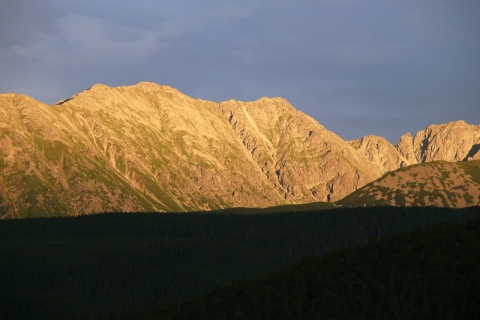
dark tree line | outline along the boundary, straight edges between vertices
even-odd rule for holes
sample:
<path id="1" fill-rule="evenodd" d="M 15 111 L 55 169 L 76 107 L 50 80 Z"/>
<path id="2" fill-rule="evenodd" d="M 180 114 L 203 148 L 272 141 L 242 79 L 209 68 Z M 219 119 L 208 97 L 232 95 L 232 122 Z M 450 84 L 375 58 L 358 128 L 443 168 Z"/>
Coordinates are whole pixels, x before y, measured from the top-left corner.
<path id="1" fill-rule="evenodd" d="M 245 281 L 217 290 L 206 296 L 187 303 L 172 305 L 153 314 L 158 319 L 419 319 L 480 319 L 480 218 L 470 222 L 439 226 L 430 230 L 418 229 L 407 234 L 373 242 L 364 247 L 334 252 L 317 259 L 304 259 L 291 268 L 262 277 Z"/>
<path id="2" fill-rule="evenodd" d="M 215 214 L 211 213 L 179 214 L 136 213 L 126 214 L 108 214 L 71 218 L 56 218 L 0 221 L 0 319 L 97 317 L 127 310 L 136 310 L 140 313 L 167 303 L 196 297 L 220 286 L 285 267 L 305 257 L 317 257 L 336 249 L 353 247 L 380 239 L 387 235 L 442 222 L 464 220 L 480 215 L 478 207 L 460 210 L 431 208 L 387 208 L 340 209 L 310 212 L 267 214 Z"/>

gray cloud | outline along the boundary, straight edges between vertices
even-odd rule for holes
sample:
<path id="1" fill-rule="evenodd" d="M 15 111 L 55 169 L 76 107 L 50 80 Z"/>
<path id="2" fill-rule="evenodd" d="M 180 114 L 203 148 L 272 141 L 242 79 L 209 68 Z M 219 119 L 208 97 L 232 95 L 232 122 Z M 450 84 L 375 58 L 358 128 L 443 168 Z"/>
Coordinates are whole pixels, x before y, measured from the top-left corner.
<path id="1" fill-rule="evenodd" d="M 253 100 L 263 96 L 281 96 L 347 140 L 367 134 L 382 135 L 394 143 L 406 131 L 416 132 L 431 123 L 440 123 L 462 119 L 472 123 L 480 123 L 480 3 L 469 1 L 449 1 L 311 0 L 244 1 L 240 2 L 211 0 L 199 1 L 95 1 L 69 2 L 57 0 L 25 1 L 6 1 L 0 7 L 0 92 L 13 91 L 28 94 L 42 101 L 53 103 L 98 83 L 116 86 L 148 81 L 171 85 L 191 96 L 218 101 L 229 99 Z"/>

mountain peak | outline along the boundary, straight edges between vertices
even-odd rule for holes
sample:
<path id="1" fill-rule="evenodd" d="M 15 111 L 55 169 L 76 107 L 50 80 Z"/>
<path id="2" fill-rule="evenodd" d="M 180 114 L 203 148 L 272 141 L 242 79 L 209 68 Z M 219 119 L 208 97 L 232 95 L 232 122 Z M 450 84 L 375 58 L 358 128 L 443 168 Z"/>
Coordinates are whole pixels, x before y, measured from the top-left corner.
<path id="1" fill-rule="evenodd" d="M 87 88 L 87 92 L 89 90 L 102 90 L 109 89 L 113 88 L 104 84 L 98 83 L 96 84 L 95 84 L 88 89 Z"/>
<path id="2" fill-rule="evenodd" d="M 148 82 L 142 82 L 132 86 L 114 87 L 98 84 L 51 107 L 25 96 L 10 94 L 0 96 L 0 216 L 19 217 L 42 215 L 74 215 L 110 211 L 193 211 L 237 207 L 256 207 L 338 200 L 391 170 L 413 163 L 435 159 L 452 161 L 477 156 L 479 142 L 478 127 L 460 123 L 456 126 L 441 125 L 420 131 L 414 138 L 407 133 L 395 148 L 385 139 L 373 135 L 347 142 L 325 128 L 312 118 L 297 110 L 284 99 L 263 97 L 255 101 L 245 102 L 231 100 L 219 103 L 191 98 L 171 87 Z M 408 147 L 402 152 L 401 141 Z"/>
<path id="3" fill-rule="evenodd" d="M 7 92 L 5 93 L 0 93 L 0 97 L 10 98 L 15 96 L 19 94 L 12 92 Z"/>
<path id="4" fill-rule="evenodd" d="M 122 87 L 120 88 L 140 88 L 147 91 L 154 91 L 161 90 L 174 92 L 184 95 L 180 91 L 175 88 L 172 87 L 167 85 L 162 85 L 152 82 L 140 82 L 136 84 L 135 85 Z"/>
<path id="5" fill-rule="evenodd" d="M 468 123 L 463 120 L 458 120 L 454 121 L 448 122 L 444 124 L 434 124 L 428 125 L 426 129 L 430 128 L 441 127 L 447 128 L 454 127 L 459 127 L 470 126 Z"/>
<path id="6" fill-rule="evenodd" d="M 256 101 L 259 102 L 263 102 L 272 103 L 270 102 L 285 104 L 290 104 L 285 98 L 281 97 L 272 97 L 262 96 Z"/>
<path id="7" fill-rule="evenodd" d="M 374 135 L 368 135 L 362 138 L 350 141 L 349 140 L 350 145 L 363 154 L 371 161 L 377 165 L 382 173 L 383 174 L 392 170 L 408 165 L 408 161 L 392 146 L 388 140 Z"/>
<path id="8" fill-rule="evenodd" d="M 413 139 L 414 148 L 417 150 L 415 156 L 417 162 L 420 163 L 439 160 L 454 161 L 464 161 L 474 146 L 480 144 L 480 125 L 470 125 L 463 120 L 459 120 L 441 125 L 430 125 L 425 129 L 418 132 Z"/>

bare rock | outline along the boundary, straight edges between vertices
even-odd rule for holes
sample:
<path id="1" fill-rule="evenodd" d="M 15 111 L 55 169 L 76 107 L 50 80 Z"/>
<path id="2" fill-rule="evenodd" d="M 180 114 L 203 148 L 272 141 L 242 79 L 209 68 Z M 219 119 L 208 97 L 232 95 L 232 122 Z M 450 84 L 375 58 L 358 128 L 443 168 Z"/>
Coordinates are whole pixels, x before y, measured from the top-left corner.
<path id="1" fill-rule="evenodd" d="M 91 214 L 110 211 L 189 211 L 217 209 L 231 207 L 262 207 L 323 201 L 337 201 L 391 170 L 416 162 L 438 160 L 455 161 L 479 157 L 479 127 L 460 122 L 426 128 L 414 137 L 405 134 L 394 149 L 384 138 L 370 136 L 348 143 L 281 98 L 263 98 L 251 102 L 229 101 L 218 103 L 190 98 L 173 88 L 145 82 L 133 86 L 113 88 L 98 84 L 50 107 L 26 96 L 13 94 L 0 94 L 0 218 Z"/>
<path id="2" fill-rule="evenodd" d="M 410 164 L 410 162 L 394 147 L 385 139 L 374 135 L 369 135 L 359 139 L 357 139 L 349 142 L 354 148 L 363 154 L 378 167 L 379 167 L 382 174 Z"/>
<path id="3" fill-rule="evenodd" d="M 463 121 L 457 121 L 441 125 L 430 125 L 425 129 L 417 133 L 414 139 L 414 144 L 415 156 L 418 163 L 428 162 L 437 160 L 454 161 L 461 161 L 466 160 L 471 153 L 476 153 L 475 151 L 480 143 L 480 125 L 470 125 Z"/>
<path id="4" fill-rule="evenodd" d="M 399 141 L 395 147 L 402 157 L 407 161 L 408 165 L 417 163 L 415 156 L 413 140 L 411 133 L 407 133 L 401 137 Z"/>

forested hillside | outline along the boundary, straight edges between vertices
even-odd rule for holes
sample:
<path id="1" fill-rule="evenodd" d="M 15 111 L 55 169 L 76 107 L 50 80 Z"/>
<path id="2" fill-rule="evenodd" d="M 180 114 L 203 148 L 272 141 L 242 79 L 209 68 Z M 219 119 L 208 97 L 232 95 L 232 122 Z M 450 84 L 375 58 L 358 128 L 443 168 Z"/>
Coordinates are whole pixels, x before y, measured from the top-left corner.
<path id="1" fill-rule="evenodd" d="M 249 280 L 216 291 L 202 298 L 188 303 L 174 305 L 156 313 L 159 319 L 364 319 L 480 319 L 480 218 L 472 221 L 439 226 L 427 230 L 420 228 L 410 233 L 373 242 L 364 247 L 330 253 L 319 259 L 305 259 L 291 268 L 262 277 Z"/>
<path id="2" fill-rule="evenodd" d="M 296 262 L 303 257 L 316 257 L 335 249 L 353 247 L 387 235 L 441 222 L 461 220 L 480 216 L 479 208 L 456 209 L 386 207 L 380 208 L 336 209 L 320 211 L 270 214 L 154 214 L 107 214 L 70 218 L 11 220 L 0 221 L 0 319 L 48 319 L 106 315 L 131 310 L 142 312 L 171 301 L 180 301 L 198 296 L 218 287 L 239 280 L 273 271 Z"/>

